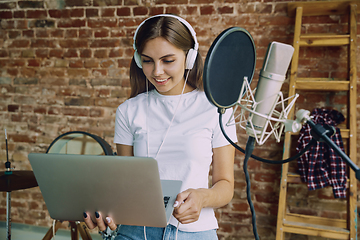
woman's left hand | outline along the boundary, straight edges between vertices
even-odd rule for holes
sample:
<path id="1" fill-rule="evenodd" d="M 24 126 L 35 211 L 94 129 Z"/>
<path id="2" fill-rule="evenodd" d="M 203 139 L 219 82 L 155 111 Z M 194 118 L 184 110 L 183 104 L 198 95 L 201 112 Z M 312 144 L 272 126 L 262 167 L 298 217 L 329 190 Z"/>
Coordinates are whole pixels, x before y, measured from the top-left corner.
<path id="1" fill-rule="evenodd" d="M 185 191 L 178 194 L 176 200 L 173 214 L 174 216 L 180 223 L 185 224 L 195 222 L 199 219 L 200 213 L 203 207 L 204 201 L 204 196 L 203 191 L 206 189 L 189 189 Z"/>

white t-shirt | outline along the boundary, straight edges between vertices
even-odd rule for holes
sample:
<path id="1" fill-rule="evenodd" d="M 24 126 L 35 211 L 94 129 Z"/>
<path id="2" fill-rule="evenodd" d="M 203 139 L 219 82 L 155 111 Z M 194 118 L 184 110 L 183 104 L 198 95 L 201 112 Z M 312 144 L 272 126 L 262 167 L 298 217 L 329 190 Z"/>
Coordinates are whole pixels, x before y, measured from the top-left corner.
<path id="1" fill-rule="evenodd" d="M 114 142 L 118 144 L 132 145 L 135 156 L 147 156 L 156 158 L 159 166 L 160 178 L 163 179 L 182 180 L 183 182 L 181 191 L 191 188 L 209 188 L 208 178 L 210 166 L 212 162 L 212 149 L 224 146 L 229 144 L 221 132 L 219 124 L 219 115 L 216 107 L 209 102 L 204 92 L 197 90 L 181 95 L 164 95 L 160 94 L 155 90 L 151 90 L 149 94 L 143 93 L 133 98 L 127 100 L 119 106 L 116 113 L 115 132 Z M 183 231 L 193 232 L 209 230 L 219 228 L 212 208 L 203 208 L 198 221 L 190 224 L 180 224 L 179 229 Z M 232 113 L 232 109 L 228 109 L 223 116 L 224 127 L 227 134 L 235 143 L 237 140 L 236 133 L 236 129 L 234 125 L 226 127 L 225 123 L 230 117 Z M 171 125 L 162 147 L 159 149 L 165 135 L 173 117 L 174 113 L 175 117 Z M 172 216 L 170 224 L 177 226 L 177 220 Z M 147 139 L 149 139 L 149 155 L 147 152 Z M 176 112 L 175 111 L 180 99 L 180 103 Z"/>

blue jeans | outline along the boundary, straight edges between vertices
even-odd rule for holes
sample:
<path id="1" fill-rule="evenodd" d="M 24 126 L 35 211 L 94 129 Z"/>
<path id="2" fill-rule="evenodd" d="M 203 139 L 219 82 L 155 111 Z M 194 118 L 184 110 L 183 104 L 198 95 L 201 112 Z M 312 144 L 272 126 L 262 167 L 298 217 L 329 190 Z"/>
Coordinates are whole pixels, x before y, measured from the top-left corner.
<path id="1" fill-rule="evenodd" d="M 147 240 L 176 240 L 176 226 L 169 225 L 165 228 L 161 228 L 147 227 L 145 228 Z M 119 229 L 115 240 L 145 240 L 144 233 L 144 227 L 122 225 Z M 195 232 L 190 232 L 178 231 L 177 238 L 179 240 L 218 240 L 217 234 L 215 228 L 214 230 Z"/>

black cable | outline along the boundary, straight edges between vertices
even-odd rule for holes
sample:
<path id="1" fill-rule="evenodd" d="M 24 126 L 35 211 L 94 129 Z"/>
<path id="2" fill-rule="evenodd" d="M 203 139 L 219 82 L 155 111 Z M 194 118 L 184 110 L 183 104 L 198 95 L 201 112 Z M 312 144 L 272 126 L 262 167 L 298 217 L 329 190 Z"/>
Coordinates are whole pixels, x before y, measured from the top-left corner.
<path id="1" fill-rule="evenodd" d="M 243 166 L 243 170 L 245 175 L 246 183 L 247 200 L 251 211 L 252 216 L 252 220 L 253 232 L 256 240 L 259 240 L 258 231 L 257 233 L 256 216 L 255 211 L 251 198 L 251 192 L 250 194 L 251 186 L 249 173 L 247 169 L 247 164 L 250 157 L 254 149 L 255 145 L 255 138 L 250 136 L 249 137 L 246 146 L 244 163 Z"/>
<path id="2" fill-rule="evenodd" d="M 226 139 L 238 150 L 245 154 L 243 166 L 243 170 L 245 175 L 246 185 L 247 200 L 249 205 L 252 216 L 253 233 L 256 240 L 259 240 L 258 231 L 257 233 L 256 216 L 254 206 L 251 199 L 251 186 L 249 173 L 247 169 L 248 160 L 251 157 L 262 162 L 273 164 L 282 164 L 287 163 L 294 160 L 298 158 L 308 150 L 313 144 L 318 141 L 314 139 L 311 139 L 308 145 L 304 149 L 294 156 L 284 160 L 278 161 L 269 160 L 261 158 L 252 154 L 253 150 L 254 150 L 256 138 L 249 136 L 246 146 L 245 150 L 233 142 L 227 135 L 224 129 L 222 119 L 223 109 L 218 108 L 219 116 L 219 122 L 221 130 Z"/>

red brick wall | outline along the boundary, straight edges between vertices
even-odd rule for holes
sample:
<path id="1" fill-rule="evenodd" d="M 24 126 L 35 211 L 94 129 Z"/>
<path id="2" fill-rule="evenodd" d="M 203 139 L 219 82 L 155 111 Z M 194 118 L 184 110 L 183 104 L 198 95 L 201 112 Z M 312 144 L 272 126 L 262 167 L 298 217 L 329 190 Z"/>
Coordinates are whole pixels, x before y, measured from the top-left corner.
<path id="1" fill-rule="evenodd" d="M 4 163 L 6 159 L 4 129 L 7 129 L 9 146 L 9 158 L 16 170 L 31 170 L 27 157 L 29 152 L 45 152 L 50 143 L 59 135 L 68 131 L 79 130 L 86 131 L 102 137 L 113 146 L 114 118 L 116 107 L 129 96 L 129 62 L 133 54 L 132 37 L 137 25 L 148 16 L 161 13 L 175 13 L 187 19 L 196 30 L 200 46 L 200 51 L 204 59 L 212 42 L 220 32 L 231 26 L 239 26 L 249 31 L 254 39 L 257 51 L 257 62 L 254 83 L 256 83 L 268 44 L 272 41 L 277 41 L 292 44 L 294 18 L 287 16 L 287 0 L 238 1 L 180 0 L 137 1 L 133 0 L 53 0 L 9 1 L 5 0 L 0 2 L 0 137 L 0 158 Z M 251 192 L 257 216 L 258 231 L 262 239 L 275 239 L 279 186 L 281 167 L 250 160 L 249 167 L 252 187 Z M 242 166 L 244 155 L 238 151 L 235 162 L 235 196 L 230 204 L 216 211 L 220 224 L 219 235 L 221 239 L 253 239 L 250 210 L 246 201 L 245 182 Z M 303 76 L 334 77 L 347 77 L 346 50 L 340 48 L 312 49 L 299 52 L 301 56 L 299 74 Z M 320 216 L 345 217 L 345 208 L 341 200 L 335 207 L 330 188 L 309 193 L 302 184 L 288 190 L 291 194 L 290 209 L 295 212 L 305 212 Z M 13 222 L 45 226 L 50 226 L 51 221 L 38 188 L 16 191 L 12 193 L 12 218 Z M 311 110 L 315 107 L 326 106 L 334 107 L 346 114 L 344 94 L 324 94 L 313 93 L 303 93 L 298 100 L 299 106 Z M 311 17 L 304 19 L 303 31 L 340 32 L 347 28 L 346 18 L 334 16 L 317 18 Z M 282 145 L 272 140 L 254 150 L 254 154 L 265 158 L 280 159 L 282 154 Z M 5 193 L 0 193 L 0 220 L 5 221 L 6 215 Z M 240 145 L 244 147 L 247 137 L 244 132 L 238 131 Z M 319 25 L 309 24 L 314 19 Z M 4 170 L 4 166 L 0 164 L 0 169 Z"/>

